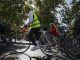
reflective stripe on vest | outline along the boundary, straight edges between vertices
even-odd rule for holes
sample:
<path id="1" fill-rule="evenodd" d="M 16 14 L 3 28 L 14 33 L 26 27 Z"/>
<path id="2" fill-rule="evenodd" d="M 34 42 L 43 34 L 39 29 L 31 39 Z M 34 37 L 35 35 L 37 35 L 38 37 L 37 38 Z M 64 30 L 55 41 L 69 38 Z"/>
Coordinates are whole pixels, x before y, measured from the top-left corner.
<path id="1" fill-rule="evenodd" d="M 34 19 L 30 26 L 32 27 L 30 28 L 35 28 L 40 27 L 40 23 L 38 19 L 38 18 L 35 13 L 33 13 L 34 17 Z"/>

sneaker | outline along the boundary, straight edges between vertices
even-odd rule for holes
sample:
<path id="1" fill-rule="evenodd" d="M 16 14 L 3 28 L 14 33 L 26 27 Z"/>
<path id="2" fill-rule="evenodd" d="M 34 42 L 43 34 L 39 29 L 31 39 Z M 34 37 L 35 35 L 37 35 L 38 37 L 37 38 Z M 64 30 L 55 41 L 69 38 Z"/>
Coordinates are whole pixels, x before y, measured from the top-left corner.
<path id="1" fill-rule="evenodd" d="M 40 49 L 40 47 L 38 43 L 37 45 L 31 48 L 31 51 L 34 51 Z"/>
<path id="2" fill-rule="evenodd" d="M 34 41 L 37 43 L 35 44 L 39 44 L 39 41 L 38 40 Z"/>

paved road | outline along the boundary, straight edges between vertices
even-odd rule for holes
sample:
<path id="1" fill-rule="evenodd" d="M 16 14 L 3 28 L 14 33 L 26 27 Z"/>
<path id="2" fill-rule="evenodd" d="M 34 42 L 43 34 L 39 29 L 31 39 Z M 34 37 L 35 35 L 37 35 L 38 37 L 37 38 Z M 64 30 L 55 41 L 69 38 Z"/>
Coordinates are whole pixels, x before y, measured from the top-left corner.
<path id="1" fill-rule="evenodd" d="M 30 56 L 31 57 L 43 58 L 45 56 L 46 59 L 48 57 L 46 55 L 42 53 L 40 49 L 35 51 L 31 51 L 29 50 L 33 47 L 30 47 L 28 51 L 25 52 L 20 54 L 18 53 L 12 53 L 14 52 L 4 50 L 0 51 L 0 60 L 30 60 Z M 51 60 L 70 60 L 67 56 L 63 56 L 59 51 L 59 53 L 51 58 Z M 32 58 L 32 60 L 37 60 L 33 58 Z M 4 53 L 4 51 L 5 51 L 5 52 Z M 39 59 L 38 58 L 38 60 L 39 60 Z M 40 58 L 40 60 L 41 60 L 41 59 Z"/>

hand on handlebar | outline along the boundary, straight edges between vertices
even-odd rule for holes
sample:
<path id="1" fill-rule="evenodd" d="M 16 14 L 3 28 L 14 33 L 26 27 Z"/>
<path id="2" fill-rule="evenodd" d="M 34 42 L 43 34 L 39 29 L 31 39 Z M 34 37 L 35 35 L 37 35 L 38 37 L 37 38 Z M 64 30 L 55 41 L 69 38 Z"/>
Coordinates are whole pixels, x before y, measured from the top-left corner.
<path id="1" fill-rule="evenodd" d="M 27 32 L 28 31 L 28 27 L 27 26 L 24 26 L 20 27 L 22 31 L 23 32 Z"/>

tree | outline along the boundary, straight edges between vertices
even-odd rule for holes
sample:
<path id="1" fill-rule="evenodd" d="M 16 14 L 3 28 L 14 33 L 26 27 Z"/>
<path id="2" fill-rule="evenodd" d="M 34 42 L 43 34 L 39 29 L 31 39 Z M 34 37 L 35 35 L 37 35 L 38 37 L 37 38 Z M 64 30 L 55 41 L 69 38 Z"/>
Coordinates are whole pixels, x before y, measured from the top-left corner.
<path id="1" fill-rule="evenodd" d="M 56 9 L 55 8 L 60 4 L 64 5 L 63 4 L 64 0 L 35 0 L 36 4 L 36 5 L 39 9 L 39 15 L 42 21 L 43 22 L 45 22 L 42 24 L 46 25 L 50 23 L 51 22 L 55 22 L 53 21 L 57 19 L 55 19 L 55 15 Z M 52 12 L 53 12 L 53 13 L 52 14 Z"/>
<path id="2" fill-rule="evenodd" d="M 79 11 L 80 13 L 80 2 L 79 1 L 77 2 L 76 0 L 72 0 L 71 5 L 71 7 L 68 11 L 67 9 L 68 14 L 66 15 L 70 18 L 67 20 L 73 20 L 73 18 L 75 18 L 77 14 L 80 14 Z"/>
<path id="3" fill-rule="evenodd" d="M 0 16 L 2 17 L 2 21 L 3 19 L 5 23 L 6 22 L 8 24 L 12 25 L 12 26 L 16 24 L 19 25 L 20 25 L 20 24 L 22 20 L 22 12 L 25 0 L 0 0 Z"/>

